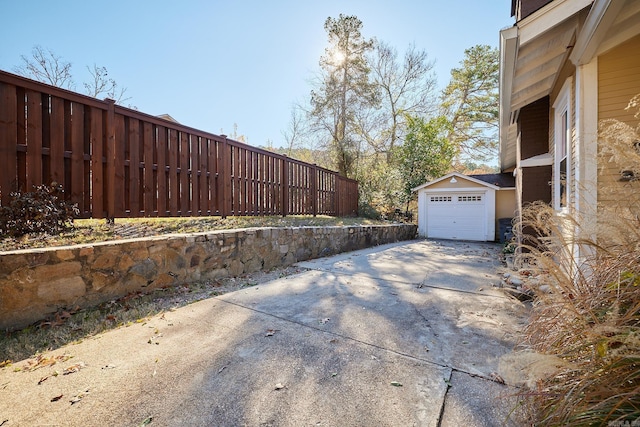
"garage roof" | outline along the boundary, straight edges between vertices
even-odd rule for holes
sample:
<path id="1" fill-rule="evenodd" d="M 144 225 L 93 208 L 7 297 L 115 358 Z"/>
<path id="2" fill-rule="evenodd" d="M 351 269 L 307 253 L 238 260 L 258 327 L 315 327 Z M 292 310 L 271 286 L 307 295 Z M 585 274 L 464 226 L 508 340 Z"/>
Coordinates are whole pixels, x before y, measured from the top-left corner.
<path id="1" fill-rule="evenodd" d="M 499 173 L 495 174 L 479 174 L 469 175 L 469 176 L 494 185 L 502 189 L 507 188 L 515 188 L 515 178 L 512 173 Z"/>
<path id="2" fill-rule="evenodd" d="M 464 179 L 497 190 L 505 188 L 515 188 L 515 179 L 510 173 L 490 174 L 466 175 L 457 172 L 453 172 L 430 182 L 428 182 L 412 189 L 412 191 L 417 191 L 440 182 L 454 178 Z"/>

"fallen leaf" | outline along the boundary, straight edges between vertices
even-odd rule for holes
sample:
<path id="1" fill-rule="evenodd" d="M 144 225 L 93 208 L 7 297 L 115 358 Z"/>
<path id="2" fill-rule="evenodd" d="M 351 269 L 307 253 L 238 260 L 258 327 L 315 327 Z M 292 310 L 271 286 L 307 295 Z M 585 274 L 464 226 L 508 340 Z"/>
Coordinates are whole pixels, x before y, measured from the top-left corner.
<path id="1" fill-rule="evenodd" d="M 7 367 L 5 366 L 10 366 L 12 363 L 12 361 L 7 359 L 8 360 L 1 361 L 0 364 L 0 368 Z"/>
<path id="2" fill-rule="evenodd" d="M 60 400 L 64 395 L 61 394 L 61 395 L 53 397 L 54 398 L 51 398 L 50 402 L 55 402 Z"/>
<path id="3" fill-rule="evenodd" d="M 37 384 L 40 385 L 48 379 L 50 378 L 50 376 L 47 376 L 43 377 L 39 380 Z"/>
<path id="4" fill-rule="evenodd" d="M 153 417 L 149 416 L 151 417 L 148 417 L 144 420 L 143 421 L 140 425 L 140 427 L 143 427 L 148 425 L 153 421 Z"/>
<path id="5" fill-rule="evenodd" d="M 394 381 L 390 383 L 393 386 L 398 387 L 402 387 L 403 385 L 402 383 L 395 381 Z"/>
<path id="6" fill-rule="evenodd" d="M 224 370 L 228 367 L 227 366 L 223 366 L 223 367 L 219 369 L 217 373 L 219 374 Z"/>
<path id="7" fill-rule="evenodd" d="M 69 401 L 71 404 L 72 405 L 82 400 L 90 391 L 89 389 L 86 390 L 81 392 L 77 394 Z"/>
<path id="8" fill-rule="evenodd" d="M 71 358 L 71 356 L 63 355 L 46 357 L 42 355 L 38 355 L 35 359 L 31 359 L 26 362 L 27 366 L 25 368 L 29 371 L 33 371 L 47 366 L 51 366 L 55 365 L 58 361 L 63 362 Z"/>
<path id="9" fill-rule="evenodd" d="M 78 371 L 86 366 L 85 363 L 81 362 L 80 361 L 79 363 L 72 365 L 63 370 L 63 375 L 67 375 L 78 372 Z"/>
<path id="10" fill-rule="evenodd" d="M 286 387 L 285 386 L 285 385 L 281 383 L 277 383 L 275 386 L 275 390 L 280 390 Z"/>
<path id="11" fill-rule="evenodd" d="M 268 329 L 266 332 L 265 336 L 267 337 L 272 336 L 277 332 L 280 330 Z"/>
<path id="12" fill-rule="evenodd" d="M 116 368 L 116 366 L 112 364 L 108 364 L 110 365 L 107 365 L 101 368 L 101 369 L 105 370 L 106 369 L 112 369 Z"/>
<path id="13" fill-rule="evenodd" d="M 337 373 L 335 372 L 330 375 L 333 377 L 337 376 Z"/>

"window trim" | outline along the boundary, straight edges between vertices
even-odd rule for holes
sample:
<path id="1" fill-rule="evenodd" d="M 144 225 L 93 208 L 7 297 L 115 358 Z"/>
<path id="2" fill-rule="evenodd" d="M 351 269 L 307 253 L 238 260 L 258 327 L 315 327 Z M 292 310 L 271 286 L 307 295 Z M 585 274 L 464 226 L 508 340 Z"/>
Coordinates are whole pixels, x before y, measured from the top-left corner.
<path id="1" fill-rule="evenodd" d="M 572 170 L 572 116 L 571 93 L 573 78 L 569 77 L 565 81 L 553 105 L 554 131 L 554 142 L 553 195 L 553 206 L 556 211 L 568 212 L 571 199 L 573 195 L 571 189 L 572 182 L 571 178 Z M 566 168 L 566 175 L 564 187 L 564 196 L 565 202 L 562 203 L 563 188 L 561 184 L 561 163 L 565 160 Z M 566 129 L 563 129 L 563 117 L 566 113 Z M 561 147 L 563 147 L 565 152 L 563 157 L 559 154 L 562 153 Z"/>

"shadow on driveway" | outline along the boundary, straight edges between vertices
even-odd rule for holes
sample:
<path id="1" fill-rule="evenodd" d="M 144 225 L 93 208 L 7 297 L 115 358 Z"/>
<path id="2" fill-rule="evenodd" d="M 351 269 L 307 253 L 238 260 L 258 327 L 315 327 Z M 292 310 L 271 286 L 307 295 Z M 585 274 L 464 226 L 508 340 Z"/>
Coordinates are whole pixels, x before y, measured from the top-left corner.
<path id="1" fill-rule="evenodd" d="M 498 245 L 424 240 L 384 246 L 298 264 L 309 271 L 199 302 L 153 318 L 146 324 L 119 329 L 52 353 L 72 355 L 87 365 L 75 374 L 56 376 L 37 385 L 37 378 L 47 372 L 0 372 L 1 418 L 10 420 L 4 426 L 31 424 L 76 425 L 154 425 L 295 426 L 365 426 L 508 425 L 507 417 L 514 403 L 509 388 L 492 380 L 500 356 L 510 351 L 525 320 L 526 308 L 491 285 L 500 281 L 495 271 Z M 67 399 L 79 390 L 87 390 L 79 402 L 71 404 Z M 59 393 L 66 398 L 50 402 Z M 10 396 L 17 402 L 7 405 Z M 16 398 L 28 394 L 29 400 Z"/>

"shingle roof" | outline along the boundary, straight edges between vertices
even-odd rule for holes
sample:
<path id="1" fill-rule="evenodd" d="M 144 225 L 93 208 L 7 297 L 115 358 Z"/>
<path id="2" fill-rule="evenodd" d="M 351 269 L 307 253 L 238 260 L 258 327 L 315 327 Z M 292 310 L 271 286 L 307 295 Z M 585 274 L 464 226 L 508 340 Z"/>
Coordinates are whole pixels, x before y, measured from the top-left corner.
<path id="1" fill-rule="evenodd" d="M 487 174 L 467 175 L 474 178 L 488 183 L 502 188 L 510 188 L 515 187 L 515 178 L 512 173 L 500 173 L 496 174 Z"/>

